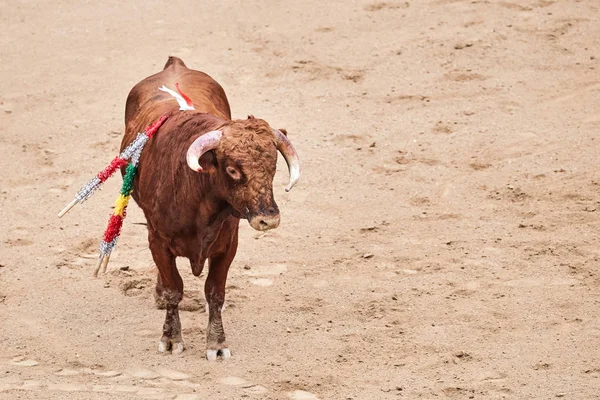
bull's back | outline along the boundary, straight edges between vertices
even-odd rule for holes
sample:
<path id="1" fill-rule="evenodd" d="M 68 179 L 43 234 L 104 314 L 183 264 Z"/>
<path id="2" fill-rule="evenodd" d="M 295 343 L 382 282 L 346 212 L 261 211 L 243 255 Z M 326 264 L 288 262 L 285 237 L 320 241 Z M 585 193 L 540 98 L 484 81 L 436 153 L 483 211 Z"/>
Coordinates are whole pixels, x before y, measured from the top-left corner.
<path id="1" fill-rule="evenodd" d="M 183 61 L 176 57 L 170 57 L 162 71 L 143 80 L 133 87 L 127 98 L 125 113 L 125 135 L 123 139 L 122 147 L 134 140 L 138 132 L 142 132 L 145 127 L 153 122 L 163 115 L 178 112 L 179 106 L 175 98 L 168 93 L 158 89 L 164 85 L 168 88 L 176 91 L 177 82 L 181 91 L 192 100 L 195 111 L 184 111 L 188 113 L 198 112 L 210 114 L 226 120 L 231 120 L 231 113 L 229 104 L 223 88 L 213 79 L 205 73 L 187 68 Z"/>

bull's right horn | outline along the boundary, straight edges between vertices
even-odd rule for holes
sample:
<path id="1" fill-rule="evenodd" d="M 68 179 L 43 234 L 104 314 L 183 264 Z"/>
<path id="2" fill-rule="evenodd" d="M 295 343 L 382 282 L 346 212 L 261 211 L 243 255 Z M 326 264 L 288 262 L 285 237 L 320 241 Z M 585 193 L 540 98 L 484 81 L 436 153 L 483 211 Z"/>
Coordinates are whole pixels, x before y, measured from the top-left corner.
<path id="1" fill-rule="evenodd" d="M 199 161 L 203 154 L 216 148 L 222 136 L 222 131 L 216 130 L 214 131 L 210 131 L 197 138 L 190 146 L 187 152 L 186 159 L 188 166 L 193 170 L 197 172 L 202 172 L 203 170 L 199 163 Z"/>

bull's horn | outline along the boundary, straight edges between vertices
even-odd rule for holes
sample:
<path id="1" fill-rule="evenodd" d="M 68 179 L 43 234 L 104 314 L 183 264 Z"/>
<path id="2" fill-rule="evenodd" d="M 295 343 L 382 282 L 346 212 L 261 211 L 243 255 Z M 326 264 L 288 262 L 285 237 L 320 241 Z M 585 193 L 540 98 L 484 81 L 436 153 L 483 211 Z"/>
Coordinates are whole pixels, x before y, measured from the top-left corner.
<path id="1" fill-rule="evenodd" d="M 188 166 L 193 170 L 197 172 L 202 172 L 202 168 L 199 163 L 199 161 L 203 154 L 216 148 L 222 136 L 222 131 L 217 130 L 206 133 L 197 138 L 190 146 L 187 152 L 186 159 Z"/>
<path id="2" fill-rule="evenodd" d="M 285 190 L 289 192 L 292 188 L 298 181 L 300 177 L 300 167 L 298 155 L 291 142 L 281 131 L 274 129 L 273 131 L 276 138 L 277 148 L 284 158 L 285 159 L 289 169 L 289 174 L 290 176 L 288 185 Z"/>

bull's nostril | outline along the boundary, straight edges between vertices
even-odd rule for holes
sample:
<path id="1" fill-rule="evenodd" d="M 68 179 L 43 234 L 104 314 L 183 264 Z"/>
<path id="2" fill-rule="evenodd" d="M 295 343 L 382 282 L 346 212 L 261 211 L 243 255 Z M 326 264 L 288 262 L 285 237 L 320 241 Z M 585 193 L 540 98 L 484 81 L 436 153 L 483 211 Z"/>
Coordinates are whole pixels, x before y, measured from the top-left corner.
<path id="1" fill-rule="evenodd" d="M 258 216 L 249 220 L 250 225 L 255 229 L 261 231 L 265 231 L 276 228 L 279 224 L 279 215 L 274 216 L 269 216 L 261 215 L 263 216 Z"/>

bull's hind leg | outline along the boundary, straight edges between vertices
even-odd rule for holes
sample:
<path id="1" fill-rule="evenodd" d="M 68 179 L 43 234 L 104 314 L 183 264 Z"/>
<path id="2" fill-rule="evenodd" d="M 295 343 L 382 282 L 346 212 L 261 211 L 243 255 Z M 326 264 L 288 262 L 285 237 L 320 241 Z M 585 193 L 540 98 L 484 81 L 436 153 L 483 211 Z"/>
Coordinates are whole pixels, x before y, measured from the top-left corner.
<path id="1" fill-rule="evenodd" d="M 224 359 L 229 358 L 231 354 L 227 344 L 221 315 L 225 299 L 225 288 L 228 271 L 235 255 L 237 244 L 237 237 L 235 241 L 225 253 L 210 259 L 209 267 L 209 271 L 205 285 L 205 294 L 208 306 L 209 316 L 207 331 L 207 350 L 206 355 L 208 360 L 215 360 L 219 354 Z"/>
<path id="2" fill-rule="evenodd" d="M 163 334 L 158 347 L 159 352 L 164 352 L 170 350 L 174 355 L 183 352 L 184 346 L 181 335 L 181 325 L 179 316 L 178 307 L 183 295 L 183 281 L 177 269 L 174 256 L 164 242 L 151 238 L 149 246 L 154 260 L 159 272 L 157 280 L 156 291 L 158 298 L 162 300 L 166 306 L 166 315 L 163 327 Z"/>

